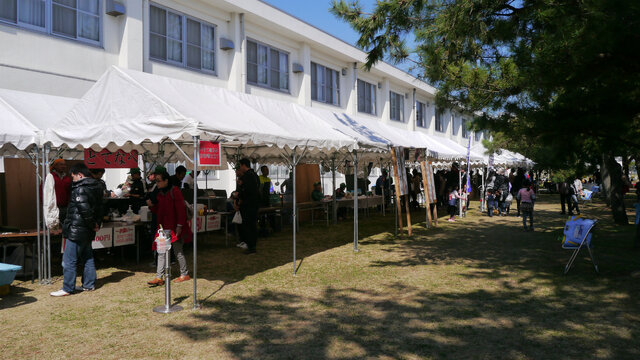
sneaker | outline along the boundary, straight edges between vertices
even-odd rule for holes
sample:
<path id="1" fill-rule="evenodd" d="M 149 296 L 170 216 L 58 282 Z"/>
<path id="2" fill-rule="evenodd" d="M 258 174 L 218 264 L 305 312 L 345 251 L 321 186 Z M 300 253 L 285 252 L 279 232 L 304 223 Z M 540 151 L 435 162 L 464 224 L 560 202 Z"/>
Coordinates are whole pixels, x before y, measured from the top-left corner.
<path id="1" fill-rule="evenodd" d="M 236 246 L 240 248 L 245 250 L 248 249 L 248 245 L 244 242 L 242 242 L 236 245 Z"/>
<path id="2" fill-rule="evenodd" d="M 95 290 L 95 286 L 94 288 L 88 288 L 82 287 L 81 290 L 83 292 L 88 292 L 93 291 Z"/>
<path id="3" fill-rule="evenodd" d="M 189 275 L 184 275 L 179 277 L 172 281 L 175 283 L 178 283 L 190 280 L 191 278 L 190 279 Z"/>
<path id="4" fill-rule="evenodd" d="M 56 292 L 51 292 L 50 295 L 54 297 L 59 297 L 71 295 L 71 294 L 61 289 L 62 290 L 54 291 Z"/>
<path id="5" fill-rule="evenodd" d="M 159 286 L 164 285 L 164 280 L 160 278 L 154 278 L 154 279 L 148 282 L 147 284 L 150 285 L 155 286 Z"/>
<path id="6" fill-rule="evenodd" d="M 254 249 L 247 249 L 243 252 L 246 256 L 247 255 L 255 254 L 256 252 L 256 250 Z"/>

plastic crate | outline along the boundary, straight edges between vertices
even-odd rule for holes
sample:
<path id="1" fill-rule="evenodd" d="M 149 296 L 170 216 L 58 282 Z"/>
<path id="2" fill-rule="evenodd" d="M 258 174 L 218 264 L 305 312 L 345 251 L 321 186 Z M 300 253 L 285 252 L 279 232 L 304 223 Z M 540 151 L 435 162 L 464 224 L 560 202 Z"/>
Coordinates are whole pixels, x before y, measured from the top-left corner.
<path id="1" fill-rule="evenodd" d="M 0 286 L 6 285 L 10 285 L 13 281 L 15 277 L 17 272 L 23 268 L 18 265 L 7 264 L 5 263 L 0 263 Z"/>

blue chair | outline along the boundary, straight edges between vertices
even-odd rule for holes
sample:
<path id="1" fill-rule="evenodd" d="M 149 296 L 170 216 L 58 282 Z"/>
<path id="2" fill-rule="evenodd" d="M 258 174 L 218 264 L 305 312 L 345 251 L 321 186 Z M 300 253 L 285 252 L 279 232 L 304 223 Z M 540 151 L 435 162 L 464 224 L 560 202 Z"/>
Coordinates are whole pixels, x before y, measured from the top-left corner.
<path id="1" fill-rule="evenodd" d="M 585 205 L 587 201 L 591 202 L 594 192 L 589 190 L 585 190 L 587 189 L 583 190 L 584 195 L 581 195 L 580 197 L 583 202 L 583 205 Z"/>
<path id="2" fill-rule="evenodd" d="M 637 226 L 640 221 L 640 203 L 634 203 L 633 205 L 635 209 L 635 223 Z"/>
<path id="3" fill-rule="evenodd" d="M 574 250 L 564 270 L 564 274 L 567 274 L 576 259 L 579 252 L 583 247 L 587 249 L 595 269 L 596 273 L 599 273 L 599 269 L 593 254 L 593 246 L 591 241 L 593 234 L 592 232 L 598 220 L 586 219 L 577 216 L 573 216 L 565 224 L 563 235 L 562 249 Z"/>

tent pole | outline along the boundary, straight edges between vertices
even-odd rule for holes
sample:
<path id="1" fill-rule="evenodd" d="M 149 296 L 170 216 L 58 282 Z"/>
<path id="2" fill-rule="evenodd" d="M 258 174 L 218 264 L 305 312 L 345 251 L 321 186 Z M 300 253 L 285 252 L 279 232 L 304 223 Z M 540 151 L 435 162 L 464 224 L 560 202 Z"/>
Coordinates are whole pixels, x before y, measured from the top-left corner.
<path id="1" fill-rule="evenodd" d="M 483 174 L 481 175 L 482 183 L 481 199 L 481 212 L 484 212 L 485 208 L 485 195 L 486 191 L 485 186 L 485 178 L 487 171 L 486 172 L 484 165 L 483 168 Z"/>
<path id="2" fill-rule="evenodd" d="M 333 215 L 332 213 L 333 225 L 337 224 L 337 208 L 336 187 L 336 172 L 335 157 L 335 153 L 331 160 L 332 182 L 333 189 L 332 210 Z"/>
<path id="3" fill-rule="evenodd" d="M 293 276 L 296 276 L 296 256 L 297 224 L 297 207 L 296 200 L 297 202 L 296 175 L 296 166 L 297 162 L 296 153 L 296 148 L 294 148 L 292 152 L 292 161 L 293 183 L 293 199 L 292 210 L 293 232 Z"/>
<path id="4" fill-rule="evenodd" d="M 39 184 L 41 178 L 39 173 L 40 171 L 40 151 L 39 147 L 36 147 L 35 176 L 36 174 L 36 196 L 37 230 L 37 239 L 38 273 L 38 279 L 39 283 L 42 283 L 41 255 L 41 249 L 40 244 L 41 238 L 40 234 L 41 228 L 41 219 L 40 192 L 40 188 Z"/>
<path id="5" fill-rule="evenodd" d="M 194 179 L 193 188 L 193 213 L 192 217 L 193 247 L 193 310 L 198 309 L 200 306 L 197 300 L 197 210 L 197 188 L 198 190 L 197 181 L 197 171 L 199 147 L 200 136 L 193 136 L 194 151 L 193 158 L 193 171 L 192 175 Z"/>
<path id="6" fill-rule="evenodd" d="M 43 233 L 41 239 L 42 248 L 41 259 L 40 258 L 42 273 L 42 283 L 45 284 L 47 283 L 47 273 L 46 260 L 47 256 L 46 247 L 46 237 L 47 233 L 46 226 L 43 226 Z M 46 154 L 46 146 L 44 146 L 42 150 L 42 166 L 41 171 L 42 177 L 46 176 L 47 159 Z"/>
<path id="7" fill-rule="evenodd" d="M 383 218 L 385 215 L 385 193 L 384 186 L 384 182 L 383 180 L 381 192 L 382 196 L 382 212 Z M 380 159 L 380 169 L 381 175 L 379 176 L 382 176 L 383 168 L 382 159 Z"/>
<path id="8" fill-rule="evenodd" d="M 46 267 L 47 283 L 50 284 L 52 275 L 51 274 L 51 243 L 50 230 L 48 227 L 46 230 L 46 245 L 45 249 L 46 255 Z M 49 162 L 49 157 L 50 149 L 49 145 L 45 145 L 45 165 L 44 169 L 45 173 L 45 177 L 48 166 Z M 62 224 L 59 225 L 62 226 Z"/>
<path id="9" fill-rule="evenodd" d="M 354 166 L 354 252 L 358 252 L 358 224 L 359 220 L 358 218 L 359 214 L 358 203 L 358 185 L 357 181 L 358 181 L 357 175 L 358 157 L 357 150 L 353 150 Z"/>

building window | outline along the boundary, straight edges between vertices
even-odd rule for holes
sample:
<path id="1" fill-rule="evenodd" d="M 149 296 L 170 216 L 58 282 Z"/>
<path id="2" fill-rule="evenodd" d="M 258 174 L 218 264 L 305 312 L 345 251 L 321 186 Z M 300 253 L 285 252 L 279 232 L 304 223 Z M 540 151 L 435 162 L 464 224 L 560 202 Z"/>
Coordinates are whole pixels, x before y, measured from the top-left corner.
<path id="1" fill-rule="evenodd" d="M 312 62 L 311 67 L 312 93 L 312 100 L 314 100 L 331 104 L 338 106 L 340 105 L 340 80 L 338 71 L 330 69 Z"/>
<path id="2" fill-rule="evenodd" d="M 391 107 L 390 115 L 390 119 L 393 120 L 402 122 L 404 119 L 404 97 L 400 94 L 390 91 L 390 109 Z"/>
<path id="3" fill-rule="evenodd" d="M 248 74 L 247 79 L 248 83 L 267 87 L 278 90 L 289 91 L 289 77 L 288 54 L 282 51 L 254 41 L 247 40 L 247 70 Z"/>
<path id="4" fill-rule="evenodd" d="M 362 80 L 357 80 L 358 104 L 358 111 L 374 115 L 376 115 L 376 88 L 373 84 L 366 82 Z"/>
<path id="5" fill-rule="evenodd" d="M 425 104 L 417 100 L 416 105 L 416 126 L 421 127 L 426 127 L 426 120 L 425 122 L 426 116 L 426 108 Z"/>
<path id="6" fill-rule="evenodd" d="M 439 132 L 443 132 L 443 126 L 442 121 L 443 113 L 441 109 L 436 108 L 435 115 L 435 130 Z"/>
<path id="7" fill-rule="evenodd" d="M 476 131 L 474 135 L 475 135 L 475 141 L 478 142 L 481 140 L 482 132 L 478 131 Z"/>
<path id="8" fill-rule="evenodd" d="M 167 9 L 152 5 L 150 5 L 150 58 L 179 66 L 202 71 L 215 72 L 215 26 L 197 20 Z"/>
<path id="9" fill-rule="evenodd" d="M 467 138 L 469 134 L 468 133 L 467 122 L 464 120 L 466 119 L 461 118 L 462 137 L 462 138 L 466 139 Z"/>
<path id="10" fill-rule="evenodd" d="M 101 44 L 101 0 L 0 0 L 0 22 L 7 22 L 22 27 L 41 31 L 60 36 L 94 44 Z"/>
<path id="11" fill-rule="evenodd" d="M 451 130 L 451 134 L 453 135 L 457 135 L 457 127 L 455 114 L 452 111 L 451 114 L 450 118 Z"/>

